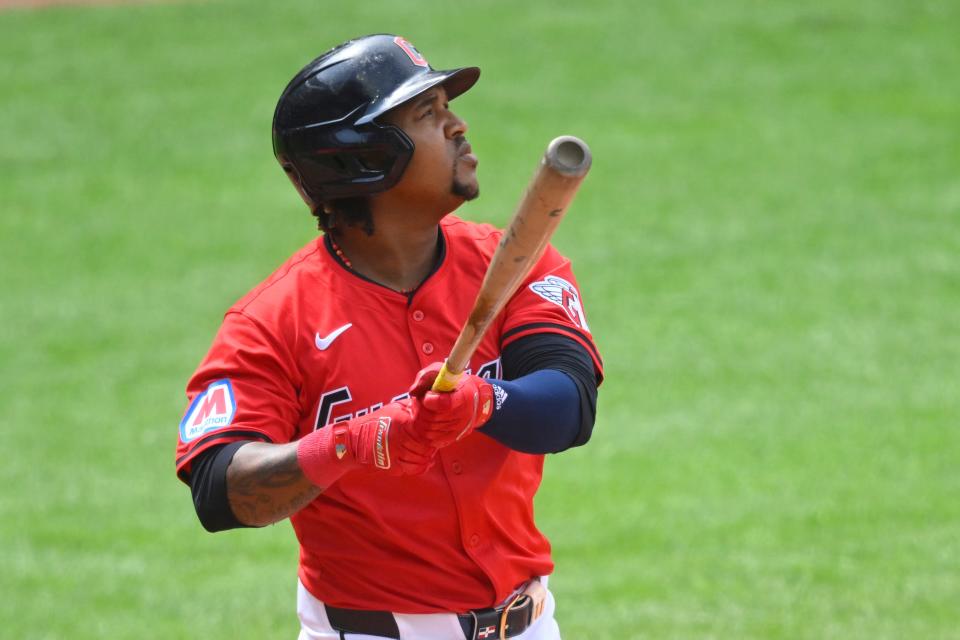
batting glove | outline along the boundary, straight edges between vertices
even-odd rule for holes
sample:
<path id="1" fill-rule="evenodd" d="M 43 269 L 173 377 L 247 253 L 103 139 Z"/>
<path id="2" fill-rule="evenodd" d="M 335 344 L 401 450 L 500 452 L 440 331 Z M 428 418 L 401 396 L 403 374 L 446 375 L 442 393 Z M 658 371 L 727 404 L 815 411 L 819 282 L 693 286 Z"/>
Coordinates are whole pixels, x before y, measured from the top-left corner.
<path id="1" fill-rule="evenodd" d="M 413 403 L 409 399 L 388 404 L 374 412 L 352 420 L 325 426 L 300 440 L 297 450 L 298 462 L 306 477 L 317 486 L 327 487 L 346 472 L 359 468 L 370 468 L 396 475 L 419 475 L 426 472 L 434 463 L 437 448 L 415 433 Z"/>
<path id="2" fill-rule="evenodd" d="M 419 372 L 409 394 L 418 402 L 415 413 L 415 428 L 418 435 L 435 447 L 442 448 L 465 437 L 486 423 L 491 417 L 493 410 L 493 388 L 485 379 L 472 375 L 462 375 L 454 390 L 449 392 L 435 392 L 430 390 L 443 363 L 433 363 Z"/>

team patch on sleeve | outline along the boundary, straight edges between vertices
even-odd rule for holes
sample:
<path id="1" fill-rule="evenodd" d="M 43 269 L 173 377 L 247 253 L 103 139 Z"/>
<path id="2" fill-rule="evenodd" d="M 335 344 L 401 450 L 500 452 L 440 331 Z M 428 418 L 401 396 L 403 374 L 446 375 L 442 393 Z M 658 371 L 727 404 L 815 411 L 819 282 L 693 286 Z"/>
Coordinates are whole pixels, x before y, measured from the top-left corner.
<path id="1" fill-rule="evenodd" d="M 189 442 L 207 433 L 230 425 L 236 412 L 236 402 L 231 383 L 228 379 L 222 379 L 210 384 L 207 389 L 193 400 L 180 424 L 180 438 L 182 442 Z"/>
<path id="2" fill-rule="evenodd" d="M 586 331 L 590 332 L 582 307 L 577 289 L 568 281 L 557 276 L 550 275 L 539 281 L 530 284 L 529 288 L 540 297 L 562 308 L 574 324 Z"/>

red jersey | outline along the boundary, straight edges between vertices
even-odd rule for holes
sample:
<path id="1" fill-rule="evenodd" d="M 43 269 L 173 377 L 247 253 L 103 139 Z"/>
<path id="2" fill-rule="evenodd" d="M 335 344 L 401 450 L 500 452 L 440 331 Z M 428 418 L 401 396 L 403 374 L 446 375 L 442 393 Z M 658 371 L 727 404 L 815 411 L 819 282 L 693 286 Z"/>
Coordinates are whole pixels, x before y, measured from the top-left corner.
<path id="1" fill-rule="evenodd" d="M 294 441 L 327 424 L 363 415 L 405 395 L 418 370 L 447 356 L 471 308 L 502 232 L 448 215 L 440 224 L 443 250 L 439 266 L 412 295 L 402 294 L 358 276 L 335 259 L 321 236 L 296 253 L 276 272 L 229 309 L 210 350 L 187 386 L 189 406 L 180 426 L 176 471 L 184 479 L 194 456 L 211 446 L 242 439 L 284 443 Z M 457 612 L 494 605 L 531 577 L 551 574 L 550 543 L 534 524 L 533 499 L 541 480 L 544 456 L 516 452 L 479 432 L 439 451 L 436 464 L 422 476 L 394 477 L 372 469 L 349 472 L 291 518 L 300 546 L 299 578 L 313 596 L 334 606 L 411 613 Z M 569 262 L 551 246 L 486 334 L 470 363 L 472 372 L 485 377 L 502 378 L 499 355 L 507 344 L 530 333 L 551 332 L 573 338 L 591 353 L 599 374 L 602 364 L 590 333 Z"/>

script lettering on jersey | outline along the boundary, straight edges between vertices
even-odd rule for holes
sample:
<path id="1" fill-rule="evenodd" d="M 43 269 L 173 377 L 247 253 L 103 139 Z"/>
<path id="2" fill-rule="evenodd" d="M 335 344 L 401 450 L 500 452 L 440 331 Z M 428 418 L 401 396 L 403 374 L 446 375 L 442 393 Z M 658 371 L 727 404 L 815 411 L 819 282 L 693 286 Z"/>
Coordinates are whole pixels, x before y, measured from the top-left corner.
<path id="1" fill-rule="evenodd" d="M 326 425 L 349 420 L 366 415 L 383 407 L 385 403 L 381 402 L 358 409 L 354 412 L 339 413 L 337 407 L 353 400 L 353 395 L 350 390 L 349 386 L 345 385 L 322 393 L 319 400 L 314 429 L 318 429 Z M 480 378 L 493 378 L 498 379 L 502 377 L 501 360 L 498 358 L 479 366 L 477 374 Z M 410 396 L 405 392 L 391 398 L 389 402 L 398 402 Z M 469 375 L 473 372 L 468 368 L 464 372 Z"/>

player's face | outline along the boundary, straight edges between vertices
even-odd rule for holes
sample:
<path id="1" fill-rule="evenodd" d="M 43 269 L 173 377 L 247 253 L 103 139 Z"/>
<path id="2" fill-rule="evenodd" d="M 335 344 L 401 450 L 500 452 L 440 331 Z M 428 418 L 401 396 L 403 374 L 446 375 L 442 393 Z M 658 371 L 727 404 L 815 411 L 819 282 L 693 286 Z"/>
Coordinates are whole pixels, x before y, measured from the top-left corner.
<path id="1" fill-rule="evenodd" d="M 444 201 L 449 201 L 451 211 L 465 200 L 472 200 L 480 193 L 476 170 L 478 161 L 465 137 L 468 124 L 449 109 L 447 95 L 443 87 L 436 87 L 388 113 L 383 120 L 403 129 L 415 145 L 414 154 L 399 183 L 393 188 L 431 197 Z"/>

